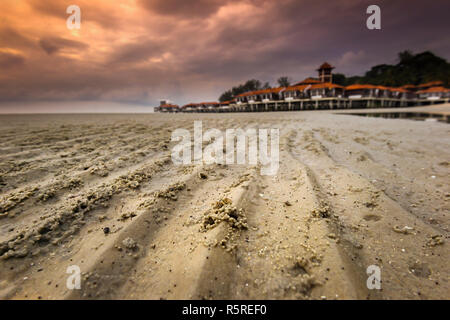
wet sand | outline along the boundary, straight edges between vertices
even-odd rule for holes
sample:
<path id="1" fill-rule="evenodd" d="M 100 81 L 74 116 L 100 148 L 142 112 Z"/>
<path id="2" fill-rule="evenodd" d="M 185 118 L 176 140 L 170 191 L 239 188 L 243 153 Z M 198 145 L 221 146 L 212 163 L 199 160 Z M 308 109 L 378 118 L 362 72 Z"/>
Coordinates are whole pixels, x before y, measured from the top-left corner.
<path id="1" fill-rule="evenodd" d="M 315 111 L 301 112 L 215 114 L 81 115 L 1 115 L 0 121 L 0 299 L 449 299 L 449 221 L 450 126 L 444 123 L 395 119 L 371 118 Z M 175 166 L 171 160 L 171 132 L 178 128 L 188 128 L 192 133 L 194 120 L 203 120 L 203 128 L 280 128 L 280 168 L 276 176 L 262 176 L 257 166 L 231 165 L 203 165 Z M 381 290 L 368 290 L 366 269 L 372 264 L 381 268 Z M 80 290 L 68 290 L 66 268 L 72 265 L 79 266 L 82 273 Z M 438 107 L 440 112 L 450 112 L 450 105 Z"/>

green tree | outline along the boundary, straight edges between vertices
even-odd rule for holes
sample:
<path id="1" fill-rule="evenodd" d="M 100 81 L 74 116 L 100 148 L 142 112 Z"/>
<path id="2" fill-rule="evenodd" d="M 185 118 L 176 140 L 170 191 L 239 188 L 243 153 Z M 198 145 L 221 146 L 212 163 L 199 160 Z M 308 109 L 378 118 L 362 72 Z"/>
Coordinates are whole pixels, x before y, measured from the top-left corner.
<path id="1" fill-rule="evenodd" d="M 414 55 L 413 54 L 410 50 L 406 50 L 401 52 L 398 54 L 399 59 L 399 63 L 402 64 L 406 64 L 413 59 Z"/>
<path id="2" fill-rule="evenodd" d="M 393 86 L 399 86 L 407 84 L 420 84 L 426 82 L 440 80 L 447 86 L 450 84 L 450 64 L 444 59 L 439 57 L 428 51 L 417 54 L 413 54 L 410 50 L 406 50 L 398 54 L 399 60 L 398 64 L 392 65 L 383 64 L 372 67 L 360 80 L 360 82 L 378 85 Z"/>
<path id="3" fill-rule="evenodd" d="M 270 89 L 271 87 L 269 83 L 270 82 L 265 82 L 263 86 L 262 85 L 262 89 Z"/>
<path id="4" fill-rule="evenodd" d="M 345 75 L 340 73 L 335 73 L 337 74 L 333 74 L 332 80 L 333 78 L 333 83 L 343 86 L 346 86 L 347 84 L 347 79 Z"/>
<path id="5" fill-rule="evenodd" d="M 333 75 L 333 82 L 340 85 L 345 86 L 364 83 L 377 85 L 392 86 L 401 86 L 407 84 L 413 84 L 415 85 L 431 81 L 441 80 L 447 88 L 450 86 L 450 64 L 444 59 L 435 55 L 430 51 L 414 54 L 409 50 L 405 50 L 398 54 L 398 63 L 394 65 L 382 64 L 374 66 L 362 76 L 347 76 L 338 73 Z M 270 87 L 267 81 L 263 86 L 260 80 L 251 79 L 244 83 L 226 91 L 220 96 L 219 101 L 225 101 L 230 100 L 241 93 L 258 90 Z M 277 82 L 281 86 L 287 86 L 291 83 L 287 77 L 280 77 Z"/>
<path id="6" fill-rule="evenodd" d="M 291 81 L 288 76 L 283 76 L 279 78 L 278 78 L 277 82 L 280 87 L 286 87 L 290 86 L 291 82 Z"/>
<path id="7" fill-rule="evenodd" d="M 229 90 L 225 91 L 220 97 L 219 100 L 220 102 L 229 101 L 233 99 L 234 98 L 233 94 L 231 90 Z"/>
<path id="8" fill-rule="evenodd" d="M 252 79 L 247 81 L 243 84 L 233 87 L 220 95 L 219 100 L 221 102 L 231 100 L 238 95 L 246 92 L 259 90 L 269 88 L 271 87 L 267 81 L 263 86 L 260 80 Z"/>

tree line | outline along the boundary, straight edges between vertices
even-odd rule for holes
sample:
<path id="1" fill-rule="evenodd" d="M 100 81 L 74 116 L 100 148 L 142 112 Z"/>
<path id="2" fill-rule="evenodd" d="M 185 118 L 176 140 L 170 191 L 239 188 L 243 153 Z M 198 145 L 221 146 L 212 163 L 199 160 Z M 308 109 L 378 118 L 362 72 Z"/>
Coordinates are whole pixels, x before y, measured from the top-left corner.
<path id="1" fill-rule="evenodd" d="M 344 86 L 361 83 L 368 84 L 390 86 L 394 87 L 409 84 L 417 85 L 423 83 L 439 80 L 443 82 L 445 87 L 449 87 L 450 83 L 450 64 L 444 59 L 435 55 L 430 51 L 414 54 L 409 50 L 405 50 L 398 54 L 398 63 L 394 65 L 384 64 L 374 66 L 362 76 L 347 76 L 341 73 L 333 74 L 333 83 Z M 231 100 L 238 95 L 245 92 L 266 89 L 271 87 L 268 82 L 263 83 L 255 79 L 251 79 L 243 84 L 233 87 L 223 93 L 219 98 L 221 102 Z M 291 79 L 285 75 L 277 79 L 277 85 L 285 87 L 291 85 Z"/>

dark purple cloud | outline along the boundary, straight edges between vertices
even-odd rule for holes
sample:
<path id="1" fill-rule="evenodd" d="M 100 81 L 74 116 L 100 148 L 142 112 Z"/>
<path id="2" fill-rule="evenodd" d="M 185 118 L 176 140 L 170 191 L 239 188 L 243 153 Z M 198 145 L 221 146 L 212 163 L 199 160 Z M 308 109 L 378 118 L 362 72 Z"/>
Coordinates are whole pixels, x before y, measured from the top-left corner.
<path id="1" fill-rule="evenodd" d="M 196 18 L 205 18 L 217 12 L 219 8 L 227 4 L 230 1 L 224 0 L 198 0 L 194 1 L 174 0 L 138 0 L 139 4 L 144 8 L 154 13 L 161 15 L 171 16 L 175 18 L 180 18 L 190 20 Z"/>
<path id="2" fill-rule="evenodd" d="M 179 104 L 200 100 L 215 100 L 225 89 L 251 78 L 274 82 L 280 76 L 286 75 L 296 81 L 315 74 L 315 68 L 325 60 L 336 66 L 336 71 L 350 75 L 363 73 L 375 64 L 396 62 L 398 52 L 409 49 L 415 52 L 429 50 L 450 60 L 450 20 L 448 16 L 450 0 L 423 1 L 419 0 L 376 1 L 381 8 L 382 30 L 367 30 L 366 25 L 366 8 L 374 1 L 337 0 L 333 1 L 293 0 L 244 0 L 238 1 L 210 0 L 139 0 L 134 4 L 127 1 L 97 1 L 79 0 L 78 4 L 82 10 L 82 28 L 78 33 L 65 29 L 66 7 L 73 1 L 57 0 L 40 1 L 26 0 L 20 11 L 3 3 L 0 7 L 6 18 L 0 21 L 0 61 L 4 74 L 0 79 L 0 100 L 5 101 L 28 100 L 108 100 L 156 104 L 159 98 L 168 98 Z"/>
<path id="3" fill-rule="evenodd" d="M 23 65 L 25 63 L 25 59 L 22 56 L 9 53 L 6 53 L 0 52 L 0 68 L 3 69 L 8 69 Z"/>
<path id="4" fill-rule="evenodd" d="M 61 50 L 67 48 L 72 49 L 76 49 L 80 50 L 85 49 L 89 46 L 87 44 L 77 41 L 62 38 L 56 37 L 50 37 L 46 38 L 40 39 L 39 44 L 42 49 L 49 55 L 56 53 Z"/>

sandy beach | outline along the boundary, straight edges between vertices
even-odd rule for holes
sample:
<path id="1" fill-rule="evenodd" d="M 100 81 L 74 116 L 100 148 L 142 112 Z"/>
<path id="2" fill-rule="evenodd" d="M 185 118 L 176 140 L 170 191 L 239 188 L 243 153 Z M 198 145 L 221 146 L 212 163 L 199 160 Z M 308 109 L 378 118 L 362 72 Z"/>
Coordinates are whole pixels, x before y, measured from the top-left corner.
<path id="1" fill-rule="evenodd" d="M 0 299 L 450 299 L 450 257 L 448 248 L 450 213 L 450 126 L 443 122 L 374 118 L 322 111 L 295 112 L 204 114 L 150 114 L 0 115 Z M 280 158 L 278 174 L 271 176 L 261 175 L 258 166 L 236 165 L 203 165 L 175 166 L 171 159 L 171 133 L 180 127 L 193 131 L 194 120 L 202 120 L 204 128 L 280 128 Z M 71 290 L 66 286 L 68 266 L 78 265 L 82 273 L 80 290 Z M 372 265 L 381 268 L 381 291 L 367 288 L 367 268 Z M 449 114 L 450 105 L 404 109 L 410 111 Z"/>

